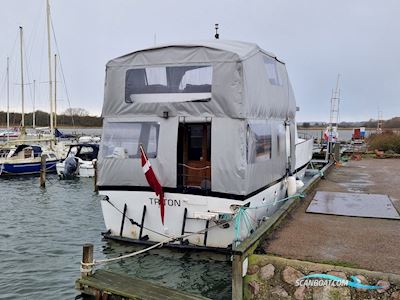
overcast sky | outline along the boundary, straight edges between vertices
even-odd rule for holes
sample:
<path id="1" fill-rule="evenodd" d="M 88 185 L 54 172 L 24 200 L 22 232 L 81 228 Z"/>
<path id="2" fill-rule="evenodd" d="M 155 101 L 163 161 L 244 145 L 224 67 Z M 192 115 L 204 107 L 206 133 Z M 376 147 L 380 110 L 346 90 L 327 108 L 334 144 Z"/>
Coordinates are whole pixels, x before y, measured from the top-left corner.
<path id="1" fill-rule="evenodd" d="M 156 43 L 214 38 L 214 23 L 219 23 L 221 39 L 239 40 L 257 43 L 263 48 L 274 53 L 286 64 L 300 110 L 297 117 L 299 121 L 329 121 L 330 94 L 336 83 L 337 73 L 341 74 L 340 84 L 342 99 L 339 118 L 346 121 L 376 118 L 380 109 L 385 119 L 400 115 L 400 1 L 391 0 L 273 0 L 248 1 L 240 0 L 204 0 L 200 1 L 182 0 L 137 1 L 131 0 L 50 0 L 52 17 L 70 100 L 72 107 L 83 107 L 93 114 L 100 115 L 103 97 L 105 63 L 110 59 Z M 11 60 L 11 108 L 20 112 L 18 26 L 24 26 L 24 49 L 27 66 L 25 75 L 27 83 L 37 80 L 36 107 L 48 111 L 47 58 L 45 19 L 45 0 L 0 0 L 0 109 L 6 110 L 5 72 L 7 55 Z M 63 82 L 59 81 L 58 111 L 62 111 L 69 107 Z M 26 110 L 31 112 L 33 93 L 32 85 L 26 85 Z M 52 41 L 53 53 L 57 49 Z"/>

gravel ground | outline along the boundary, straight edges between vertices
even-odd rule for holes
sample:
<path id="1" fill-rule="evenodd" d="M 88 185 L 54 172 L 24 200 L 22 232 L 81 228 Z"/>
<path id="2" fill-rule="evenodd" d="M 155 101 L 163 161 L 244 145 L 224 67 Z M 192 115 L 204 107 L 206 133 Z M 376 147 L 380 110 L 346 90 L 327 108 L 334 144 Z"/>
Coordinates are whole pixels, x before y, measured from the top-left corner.
<path id="1" fill-rule="evenodd" d="M 360 161 L 351 161 L 340 167 L 335 167 L 327 176 L 326 180 L 321 180 L 315 191 L 306 198 L 303 203 L 292 212 L 275 232 L 264 243 L 263 247 L 266 253 L 270 253 L 289 258 L 321 262 L 335 263 L 377 271 L 387 272 L 400 274 L 400 220 L 379 219 L 340 216 L 304 213 L 316 191 L 344 192 L 388 194 L 395 206 L 400 212 L 400 159 L 378 159 L 368 158 Z"/>

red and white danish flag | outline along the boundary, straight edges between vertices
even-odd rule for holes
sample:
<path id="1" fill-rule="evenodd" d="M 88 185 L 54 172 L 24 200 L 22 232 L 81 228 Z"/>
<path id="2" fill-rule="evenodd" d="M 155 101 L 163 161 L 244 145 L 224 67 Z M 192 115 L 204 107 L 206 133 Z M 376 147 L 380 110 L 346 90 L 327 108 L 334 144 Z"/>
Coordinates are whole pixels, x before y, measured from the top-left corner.
<path id="1" fill-rule="evenodd" d="M 164 214 L 165 206 L 164 195 L 162 187 L 159 182 L 155 174 L 144 150 L 142 146 L 143 145 L 140 145 L 141 155 L 141 163 L 144 174 L 148 183 L 153 190 L 159 198 L 160 211 L 162 224 L 164 225 Z"/>

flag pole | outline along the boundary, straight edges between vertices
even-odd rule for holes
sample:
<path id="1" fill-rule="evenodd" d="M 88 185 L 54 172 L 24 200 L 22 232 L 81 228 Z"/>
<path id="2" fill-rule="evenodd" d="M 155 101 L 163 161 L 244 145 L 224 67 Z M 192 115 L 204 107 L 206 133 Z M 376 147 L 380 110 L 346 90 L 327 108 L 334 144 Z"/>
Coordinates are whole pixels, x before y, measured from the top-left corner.
<path id="1" fill-rule="evenodd" d="M 142 144 L 139 145 L 139 146 L 141 153 L 141 164 L 143 172 L 148 183 L 151 188 L 159 198 L 159 202 L 161 219 L 163 225 L 164 225 L 164 221 L 165 203 L 163 190 L 161 185 L 153 169 L 145 151 Z"/>

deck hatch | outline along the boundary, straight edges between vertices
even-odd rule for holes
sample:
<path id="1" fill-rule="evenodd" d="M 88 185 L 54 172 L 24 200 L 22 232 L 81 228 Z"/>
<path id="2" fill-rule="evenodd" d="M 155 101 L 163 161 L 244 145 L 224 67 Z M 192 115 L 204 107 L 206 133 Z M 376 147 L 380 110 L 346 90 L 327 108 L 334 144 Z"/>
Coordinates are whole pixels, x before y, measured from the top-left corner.
<path id="1" fill-rule="evenodd" d="M 306 211 L 306 212 L 313 213 L 327 214 L 347 216 L 376 218 L 393 219 L 400 219 L 399 213 L 393 205 L 391 200 L 387 195 L 377 194 L 344 193 L 338 192 L 330 192 L 318 191 L 311 202 Z"/>

